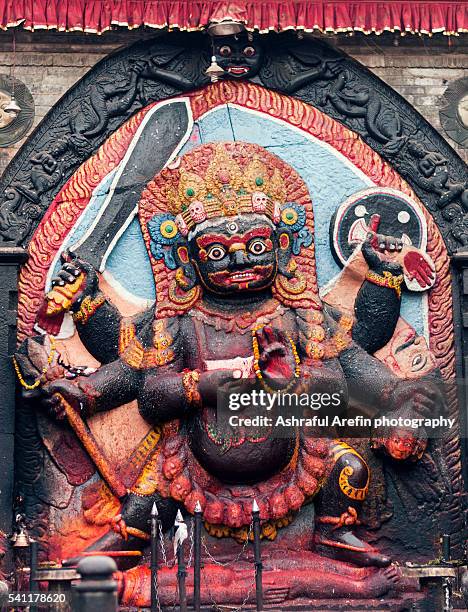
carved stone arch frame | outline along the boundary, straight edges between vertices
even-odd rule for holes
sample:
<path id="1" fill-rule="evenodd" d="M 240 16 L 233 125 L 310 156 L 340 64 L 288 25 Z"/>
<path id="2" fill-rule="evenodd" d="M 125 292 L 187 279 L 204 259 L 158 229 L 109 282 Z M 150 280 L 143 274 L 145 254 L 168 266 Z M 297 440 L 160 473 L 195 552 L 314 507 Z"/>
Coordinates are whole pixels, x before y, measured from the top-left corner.
<path id="1" fill-rule="evenodd" d="M 4 492 L 0 501 L 0 528 L 10 532 L 13 506 L 13 443 L 15 432 L 15 380 L 10 358 L 15 348 L 18 268 L 25 260 L 30 239 L 57 193 L 78 167 L 96 151 L 103 142 L 131 116 L 151 102 L 165 99 L 209 83 L 205 73 L 211 53 L 208 38 L 198 33 L 184 34 L 173 33 L 138 43 L 106 57 L 62 97 L 28 139 L 6 170 L 0 181 L 0 278 L 4 289 L 0 297 L 0 388 L 4 399 L 0 408 L 0 446 L 4 453 L 0 474 Z M 269 34 L 260 37 L 265 59 L 253 81 L 272 90 L 292 95 L 324 112 L 357 134 L 406 180 L 431 214 L 443 238 L 448 253 L 453 259 L 453 296 L 457 378 L 461 379 L 466 373 L 468 354 L 468 249 L 468 189 L 465 164 L 437 131 L 403 98 L 364 67 L 335 49 L 314 38 L 299 40 L 291 34 Z M 32 438 L 33 445 L 38 443 L 38 434 L 31 430 L 25 433 Z M 466 395 L 460 398 L 460 406 L 466 406 Z M 463 487 L 461 481 L 457 485 L 461 497 Z M 466 433 L 466 419 L 460 424 Z M 16 478 L 24 477 L 20 468 Z"/>

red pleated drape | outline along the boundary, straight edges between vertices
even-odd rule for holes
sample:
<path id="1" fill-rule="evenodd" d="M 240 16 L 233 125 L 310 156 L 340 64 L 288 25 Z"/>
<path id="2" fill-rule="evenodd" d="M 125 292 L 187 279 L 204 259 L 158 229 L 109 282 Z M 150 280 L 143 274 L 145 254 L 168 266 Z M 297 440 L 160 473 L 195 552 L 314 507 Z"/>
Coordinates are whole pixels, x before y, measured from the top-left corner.
<path id="1" fill-rule="evenodd" d="M 310 31 L 316 30 L 333 32 L 348 31 L 379 32 L 388 31 L 402 31 L 418 33 L 435 33 L 456 34 L 468 31 L 468 0 L 453 2 L 437 2 L 433 0 L 379 2 L 368 0 L 349 2 L 342 0 L 328 1 L 306 0 L 270 0 L 219 2 L 213 1 L 171 0 L 0 0 L 0 28 L 4 29 L 20 25 L 26 29 L 56 29 L 62 31 L 82 31 L 102 33 L 114 26 L 133 28 L 144 26 L 156 28 L 175 28 L 190 30 L 204 28 L 211 22 L 230 17 L 244 22 L 248 29 L 263 32 L 271 30 L 280 31 L 291 29 Z"/>

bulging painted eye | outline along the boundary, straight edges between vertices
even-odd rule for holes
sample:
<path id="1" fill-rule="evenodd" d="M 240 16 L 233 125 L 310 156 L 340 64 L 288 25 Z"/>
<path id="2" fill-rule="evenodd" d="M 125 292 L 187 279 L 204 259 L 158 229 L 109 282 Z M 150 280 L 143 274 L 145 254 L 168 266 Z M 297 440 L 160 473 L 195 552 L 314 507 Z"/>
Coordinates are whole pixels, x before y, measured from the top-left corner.
<path id="1" fill-rule="evenodd" d="M 232 53 L 232 52 L 231 48 L 227 45 L 223 45 L 219 50 L 219 54 L 224 57 L 229 57 Z"/>
<path id="2" fill-rule="evenodd" d="M 246 57 L 253 57 L 256 53 L 256 52 L 255 48 L 251 46 L 248 46 L 244 48 L 243 53 Z"/>
<path id="3" fill-rule="evenodd" d="M 421 354 L 417 354 L 412 360 L 412 362 L 411 367 L 412 371 L 419 371 L 423 369 L 427 362 L 427 358 L 426 358 Z"/>
<path id="4" fill-rule="evenodd" d="M 207 255 L 209 259 L 213 261 L 217 261 L 222 259 L 226 256 L 226 251 L 224 247 L 220 245 L 214 245 L 208 250 Z"/>
<path id="5" fill-rule="evenodd" d="M 264 253 L 267 249 L 265 242 L 259 239 L 255 240 L 253 240 L 249 245 L 249 250 L 252 254 L 256 255 L 260 255 Z"/>

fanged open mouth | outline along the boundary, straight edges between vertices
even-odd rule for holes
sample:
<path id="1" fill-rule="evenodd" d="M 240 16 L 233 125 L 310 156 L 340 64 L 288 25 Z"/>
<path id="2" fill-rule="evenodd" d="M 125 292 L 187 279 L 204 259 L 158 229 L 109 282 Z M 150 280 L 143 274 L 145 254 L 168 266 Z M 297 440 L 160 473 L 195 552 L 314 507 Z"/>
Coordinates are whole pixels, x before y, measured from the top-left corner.
<path id="1" fill-rule="evenodd" d="M 249 68 L 245 66 L 232 66 L 227 69 L 227 70 L 230 74 L 239 75 L 247 74 L 249 72 Z"/>
<path id="2" fill-rule="evenodd" d="M 273 265 L 257 265 L 253 267 L 241 270 L 233 271 L 224 270 L 219 272 L 211 273 L 210 276 L 211 281 L 219 285 L 223 285 L 228 286 L 237 285 L 241 286 L 259 282 L 268 278 L 271 274 L 273 270 Z"/>
<path id="3" fill-rule="evenodd" d="M 230 284 L 235 284 L 249 282 L 253 282 L 258 280 L 262 277 L 256 273 L 252 270 L 247 270 L 242 272 L 236 272 L 231 274 L 226 278 L 226 282 Z"/>

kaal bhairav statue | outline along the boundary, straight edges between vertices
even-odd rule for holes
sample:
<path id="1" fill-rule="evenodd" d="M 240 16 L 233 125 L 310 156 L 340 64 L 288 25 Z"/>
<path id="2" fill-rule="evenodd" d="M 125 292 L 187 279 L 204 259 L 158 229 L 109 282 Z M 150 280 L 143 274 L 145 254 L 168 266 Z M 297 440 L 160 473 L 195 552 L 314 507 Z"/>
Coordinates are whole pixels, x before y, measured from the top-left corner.
<path id="1" fill-rule="evenodd" d="M 27 398 L 34 398 L 57 419 L 85 420 L 137 400 L 139 413 L 151 427 L 156 441 L 139 465 L 139 472 L 134 482 L 122 488 L 117 477 L 98 464 L 101 474 L 108 475 L 107 499 L 102 499 L 102 484 L 95 482 L 83 496 L 83 511 L 101 517 L 101 536 L 87 546 L 87 551 L 136 550 L 147 547 L 150 509 L 156 501 L 164 531 L 172 526 L 178 508 L 190 516 L 200 503 L 207 533 L 233 555 L 248 536 L 253 499 L 259 505 L 268 571 L 288 567 L 289 571 L 264 573 L 266 602 L 316 597 L 325 589 L 333 589 L 334 597 L 377 597 L 397 587 L 400 576 L 391 558 L 359 536 L 361 508 L 367 496 L 371 475 L 369 466 L 350 440 L 326 437 L 319 427 L 296 427 L 293 435 L 281 436 L 275 428 L 235 429 L 228 437 L 217 421 L 218 390 L 249 391 L 257 385 L 271 393 L 338 393 L 342 404 L 358 406 L 367 414 L 414 417 L 440 413 L 444 402 L 433 359 L 411 362 L 416 374 L 398 377 L 398 352 L 392 356 L 395 368 L 373 355 L 392 339 L 399 316 L 403 280 L 428 288 L 435 280 L 434 266 L 426 254 L 401 239 L 378 234 L 379 218 L 375 214 L 361 241 L 360 257 L 369 270 L 353 295 L 354 312 L 330 292 L 325 304 L 319 297 L 316 274 L 312 202 L 305 182 L 287 162 L 259 145 L 238 141 L 201 144 L 173 160 L 146 185 L 138 205 L 138 218 L 154 276 L 157 298 L 155 306 L 132 317 L 124 317 L 102 291 L 95 269 L 85 261 L 67 252 L 37 319 L 43 330 L 70 308 L 81 342 L 102 365 L 88 371 L 73 369 L 52 358 L 43 366 L 47 384 L 35 385 L 38 348 L 48 340 L 27 339 L 17 354 L 16 367 Z M 418 462 L 428 445 L 423 432 L 389 430 L 371 443 L 389 461 Z M 246 569 L 212 567 L 219 585 L 214 592 L 220 602 L 242 602 L 248 583 Z M 148 604 L 148 568 L 143 564 L 121 574 L 121 602 Z M 174 575 L 161 571 L 161 590 L 173 588 Z"/>

